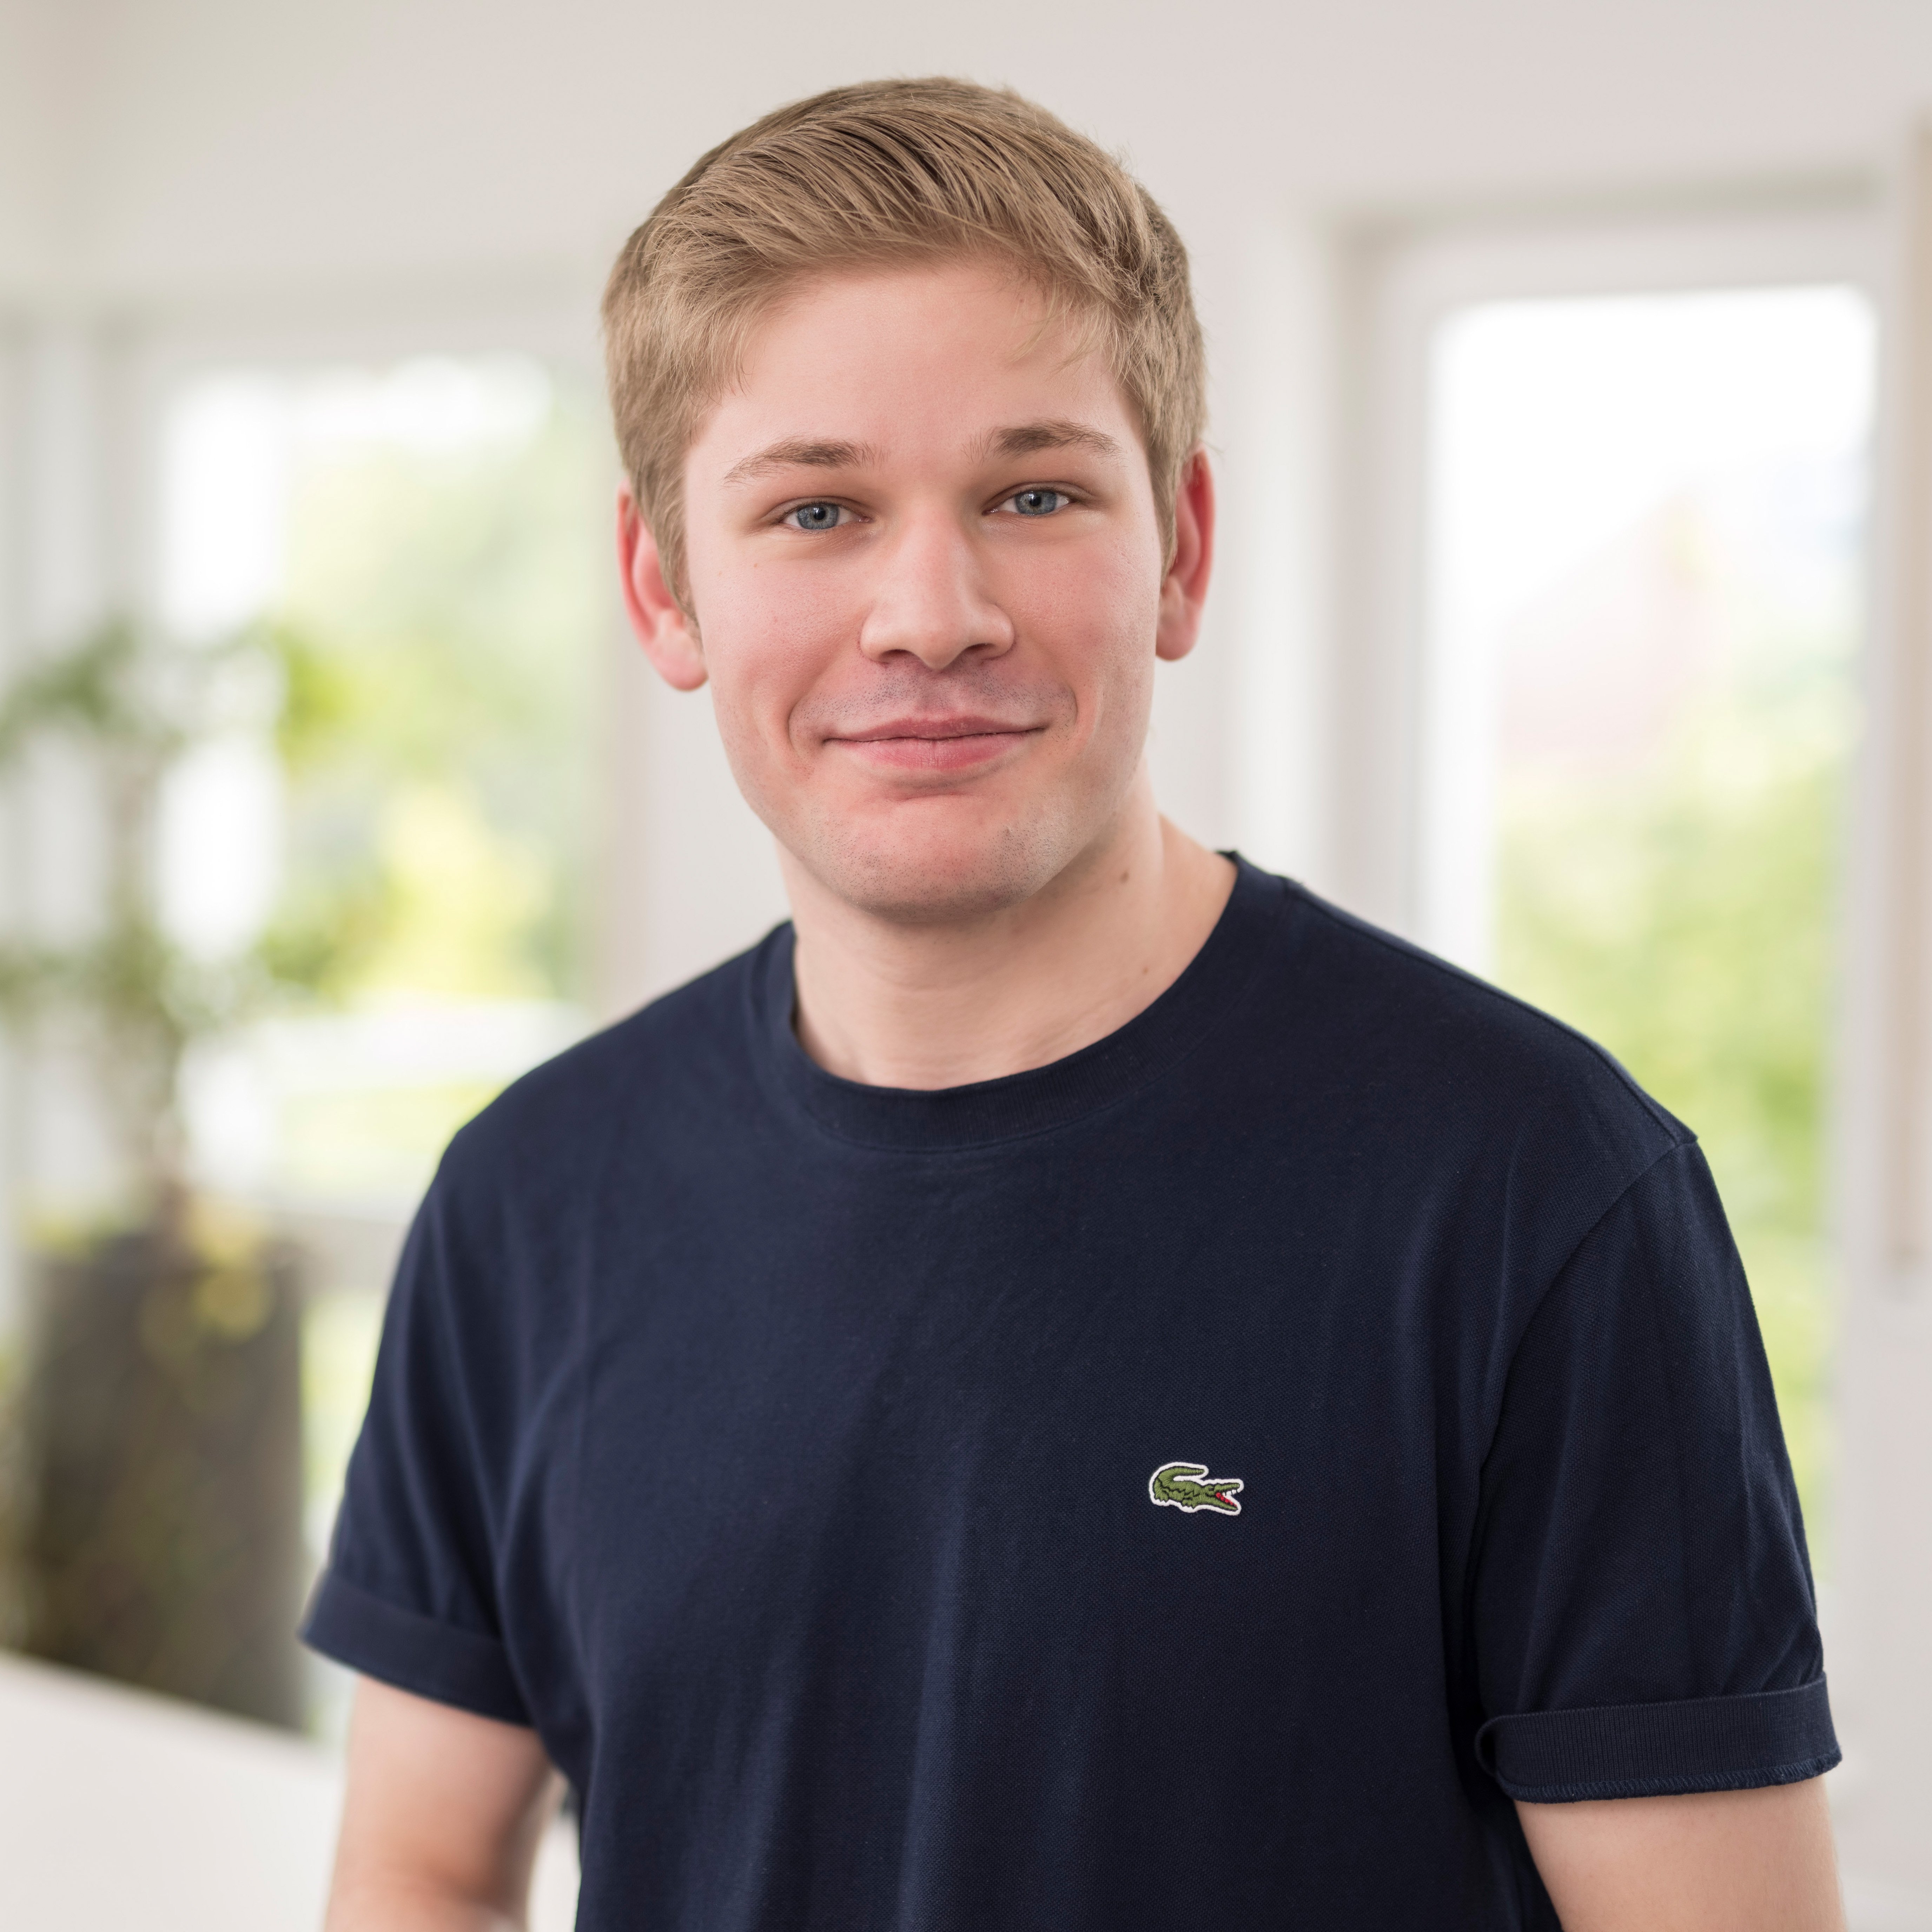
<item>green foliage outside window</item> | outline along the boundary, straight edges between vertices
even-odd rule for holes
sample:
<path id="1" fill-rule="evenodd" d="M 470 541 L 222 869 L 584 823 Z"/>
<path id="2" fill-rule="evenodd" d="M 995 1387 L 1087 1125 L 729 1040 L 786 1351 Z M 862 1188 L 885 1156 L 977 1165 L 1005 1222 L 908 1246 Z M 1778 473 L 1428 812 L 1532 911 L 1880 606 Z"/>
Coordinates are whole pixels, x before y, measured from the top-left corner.
<path id="1" fill-rule="evenodd" d="M 271 954 L 340 1001 L 394 994 L 445 1000 L 580 998 L 585 976 L 590 775 L 594 769 L 592 686 L 605 615 L 597 432 L 588 409 L 562 391 L 531 436 L 428 451 L 382 443 L 352 446 L 298 472 L 281 625 L 288 691 L 278 740 L 290 791 L 289 890 L 270 935 Z"/>

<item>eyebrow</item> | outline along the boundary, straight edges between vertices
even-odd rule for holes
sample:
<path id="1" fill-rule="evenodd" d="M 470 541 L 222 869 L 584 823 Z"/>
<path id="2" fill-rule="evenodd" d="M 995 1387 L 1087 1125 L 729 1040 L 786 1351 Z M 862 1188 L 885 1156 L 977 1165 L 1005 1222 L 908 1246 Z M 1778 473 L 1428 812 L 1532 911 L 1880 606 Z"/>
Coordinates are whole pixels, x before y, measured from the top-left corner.
<path id="1" fill-rule="evenodd" d="M 860 467 L 878 461 L 878 453 L 872 446 L 840 440 L 800 437 L 782 440 L 737 461 L 722 479 L 727 488 L 750 482 L 777 470 L 790 468 L 841 470 Z M 1114 438 L 1097 429 L 1069 419 L 1048 418 L 989 432 L 982 445 L 986 454 L 1010 458 L 1053 449 L 1080 448 L 1110 458 L 1120 454 L 1120 446 Z"/>
<path id="2" fill-rule="evenodd" d="M 1084 448 L 1105 457 L 1118 456 L 1120 447 L 1114 438 L 1094 428 L 1066 419 L 1045 419 L 993 431 L 986 440 L 986 446 L 988 454 L 1012 458 L 1048 450 L 1073 448 Z"/>
<path id="3" fill-rule="evenodd" d="M 876 460 L 878 453 L 868 446 L 829 440 L 793 438 L 780 440 L 740 460 L 726 472 L 722 482 L 728 487 L 748 482 L 778 470 L 800 467 L 827 470 L 855 468 Z"/>

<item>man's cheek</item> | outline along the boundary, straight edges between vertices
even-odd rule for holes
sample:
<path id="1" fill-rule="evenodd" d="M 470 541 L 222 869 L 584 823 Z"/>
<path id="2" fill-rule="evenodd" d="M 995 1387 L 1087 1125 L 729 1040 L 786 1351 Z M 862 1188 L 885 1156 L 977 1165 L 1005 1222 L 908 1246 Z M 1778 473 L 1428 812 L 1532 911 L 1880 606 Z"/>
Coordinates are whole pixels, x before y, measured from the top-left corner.
<path id="1" fill-rule="evenodd" d="M 760 711 L 756 688 L 728 673 L 712 676 L 712 692 L 715 723 L 729 764 L 742 790 L 761 798 L 770 797 L 787 763 L 784 746 L 773 741 L 774 722 Z M 776 730 L 782 736 L 782 714 L 776 722 Z"/>

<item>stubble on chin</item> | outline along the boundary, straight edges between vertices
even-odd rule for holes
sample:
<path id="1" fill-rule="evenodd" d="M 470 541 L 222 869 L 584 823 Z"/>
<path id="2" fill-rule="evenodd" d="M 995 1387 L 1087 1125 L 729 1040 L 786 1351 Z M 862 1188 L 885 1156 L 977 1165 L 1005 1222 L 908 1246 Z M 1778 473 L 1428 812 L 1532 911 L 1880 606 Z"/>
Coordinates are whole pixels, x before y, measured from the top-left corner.
<path id="1" fill-rule="evenodd" d="M 1076 857 L 1082 841 L 1062 813 L 1044 813 L 1025 820 L 1005 820 L 968 832 L 953 828 L 937 836 L 922 836 L 914 824 L 870 828 L 844 822 L 816 822 L 778 836 L 796 862 L 826 892 L 854 910 L 890 924 L 920 927 L 970 926 L 997 917 L 1040 892 Z M 916 814 L 914 804 L 898 806 L 895 815 Z"/>

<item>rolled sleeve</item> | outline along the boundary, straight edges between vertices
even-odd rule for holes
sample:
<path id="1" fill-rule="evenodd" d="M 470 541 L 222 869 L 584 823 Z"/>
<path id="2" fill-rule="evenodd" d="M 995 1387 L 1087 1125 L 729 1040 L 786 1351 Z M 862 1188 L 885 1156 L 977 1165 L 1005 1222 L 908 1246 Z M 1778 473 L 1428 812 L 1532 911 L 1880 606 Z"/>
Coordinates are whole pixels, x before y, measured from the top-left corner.
<path id="1" fill-rule="evenodd" d="M 1484 1477 L 1483 1512 L 1471 1588 L 1480 1696 L 1478 1760 L 1511 1798 L 1546 1802 L 1750 1788 L 1816 1776 L 1838 1762 L 1802 1525 L 1749 1291 L 1701 1153 L 1687 1142 L 1654 1162 L 1592 1230 L 1544 1297 L 1516 1348 Z"/>
<path id="2" fill-rule="evenodd" d="M 1510 1798 L 1546 1803 L 1758 1788 L 1796 1782 L 1824 1774 L 1840 1761 L 1825 1679 L 1792 1689 L 1748 1696 L 1504 1716 L 1490 1720 L 1477 1736 L 1478 1759 Z"/>
<path id="3" fill-rule="evenodd" d="M 310 1647 L 351 1668 L 405 1690 L 509 1723 L 532 1721 L 506 1642 L 496 1580 L 502 1513 L 500 1466 L 511 1438 L 490 1419 L 513 1406 L 503 1398 L 498 1326 L 462 1265 L 442 1174 L 438 1177 L 406 1241 L 388 1305 L 368 1410 L 349 1467 L 327 1568 L 313 1596 L 301 1632 Z"/>
<path id="4" fill-rule="evenodd" d="M 398 1607 L 328 1571 L 319 1582 L 302 1627 L 302 1639 L 310 1647 L 348 1667 L 406 1691 L 507 1723 L 528 1726 L 531 1721 L 502 1645 L 494 1639 Z"/>

